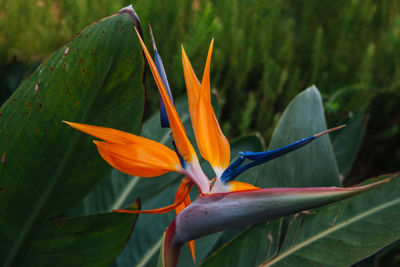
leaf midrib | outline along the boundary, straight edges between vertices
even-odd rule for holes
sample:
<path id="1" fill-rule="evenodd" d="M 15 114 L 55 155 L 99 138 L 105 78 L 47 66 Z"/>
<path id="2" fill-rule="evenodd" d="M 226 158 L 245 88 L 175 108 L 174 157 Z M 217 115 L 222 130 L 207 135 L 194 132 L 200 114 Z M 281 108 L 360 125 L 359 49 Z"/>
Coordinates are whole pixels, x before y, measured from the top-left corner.
<path id="1" fill-rule="evenodd" d="M 4 266 L 7 267 L 11 266 L 19 252 L 24 242 L 31 231 L 32 228 L 36 223 L 41 212 L 43 208 L 46 204 L 54 188 L 58 183 L 60 179 L 61 175 L 66 168 L 69 161 L 71 157 L 71 152 L 76 148 L 78 139 L 80 138 L 79 134 L 75 134 L 72 141 L 68 147 L 67 152 L 57 170 L 53 180 L 48 186 L 46 192 L 42 196 L 38 204 L 32 213 L 27 222 L 23 228 L 19 237 L 15 243 Z M 99 96 L 99 92 L 103 89 L 105 81 L 109 75 L 111 68 L 114 63 L 116 54 L 119 49 L 115 49 L 113 51 L 114 53 L 111 62 L 108 67 L 103 79 L 95 95 L 94 99 L 90 103 L 85 115 L 82 117 L 86 121 L 91 112 L 93 106 Z M 122 42 L 118 42 L 118 48 L 120 47 L 121 43 Z M 90 25 L 93 26 L 93 24 Z"/>
<path id="2" fill-rule="evenodd" d="M 400 198 L 385 203 L 358 215 L 348 220 L 344 221 L 344 222 L 326 230 L 304 241 L 288 250 L 281 254 L 280 254 L 275 258 L 269 262 L 259 265 L 262 267 L 270 266 L 285 258 L 294 252 L 326 236 L 347 226 L 355 222 L 363 219 L 375 213 L 387 208 L 400 202 Z"/>
<path id="3" fill-rule="evenodd" d="M 161 237 L 161 238 L 154 243 L 150 248 L 143 256 L 139 262 L 134 266 L 138 267 L 144 267 L 150 260 L 160 248 L 162 244 L 163 236 L 162 234 Z"/>

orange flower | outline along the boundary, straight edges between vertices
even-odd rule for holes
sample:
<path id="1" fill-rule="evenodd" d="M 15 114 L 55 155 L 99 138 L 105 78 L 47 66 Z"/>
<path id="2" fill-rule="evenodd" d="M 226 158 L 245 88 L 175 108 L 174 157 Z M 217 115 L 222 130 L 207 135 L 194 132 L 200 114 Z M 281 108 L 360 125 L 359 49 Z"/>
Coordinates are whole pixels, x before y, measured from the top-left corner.
<path id="1" fill-rule="evenodd" d="M 209 196 L 212 198 L 215 193 L 225 193 L 242 191 L 246 192 L 250 191 L 259 192 L 259 188 L 247 183 L 232 181 L 236 176 L 249 168 L 285 154 L 306 144 L 318 137 L 340 127 L 335 128 L 313 136 L 298 141 L 285 147 L 271 151 L 261 152 L 243 152 L 237 160 L 230 165 L 230 144 L 222 132 L 211 104 L 210 87 L 210 68 L 214 41 L 212 40 L 209 49 L 201 84 L 199 81 L 182 46 L 182 61 L 187 91 L 190 114 L 197 144 L 203 158 L 209 162 L 215 173 L 215 179 L 209 180 L 200 167 L 199 161 L 194 149 L 187 136 L 182 122 L 172 102 L 172 97 L 160 56 L 157 51 L 153 36 L 152 37 L 156 61 L 154 62 L 141 37 L 136 31 L 157 86 L 162 102 L 162 109 L 166 114 L 163 121 L 170 125 L 176 152 L 164 145 L 149 139 L 114 129 L 71 122 L 64 122 L 72 127 L 102 140 L 94 142 L 101 156 L 112 166 L 120 171 L 134 176 L 149 177 L 159 176 L 168 172 L 179 172 L 185 176 L 178 189 L 175 198 L 174 203 L 168 206 L 151 210 L 115 210 L 116 212 L 133 213 L 161 213 L 168 212 L 174 209 L 177 215 L 191 205 L 189 194 L 194 184 L 197 186 L 203 199 Z M 194 246 L 194 241 L 185 240 L 188 244 L 195 261 Z M 252 162 L 242 166 L 246 158 Z"/>

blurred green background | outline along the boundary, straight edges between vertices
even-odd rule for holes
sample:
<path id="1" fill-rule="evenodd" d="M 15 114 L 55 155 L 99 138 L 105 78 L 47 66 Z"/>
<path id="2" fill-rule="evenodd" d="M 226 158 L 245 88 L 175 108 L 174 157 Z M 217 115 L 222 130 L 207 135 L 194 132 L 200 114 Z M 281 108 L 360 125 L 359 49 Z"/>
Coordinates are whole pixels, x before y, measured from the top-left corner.
<path id="1" fill-rule="evenodd" d="M 364 178 L 397 170 L 400 162 L 400 2 L 395 0 L 374 1 L 370 0 L 313 1 L 277 0 L 266 1 L 236 0 L 205 1 L 199 0 L 186 1 L 182 0 L 159 1 L 153 0 L 137 0 L 133 6 L 141 19 L 143 26 L 150 22 L 176 99 L 186 94 L 181 64 L 180 44 L 183 44 L 200 80 L 209 43 L 214 36 L 215 40 L 211 79 L 212 87 L 221 103 L 221 124 L 226 135 L 233 137 L 250 132 L 258 131 L 267 141 L 284 108 L 296 94 L 314 83 L 322 93 L 329 126 L 333 127 L 345 122 L 355 114 L 361 114 L 367 129 L 360 152 L 350 176 Z M 4 102 L 41 61 L 87 25 L 132 3 L 124 0 L 83 0 L 79 1 L 33 0 L 0 0 L 0 103 Z M 158 110 L 158 99 L 152 78 L 148 75 L 147 79 L 146 116 Z M 349 184 L 358 181 L 349 179 Z"/>

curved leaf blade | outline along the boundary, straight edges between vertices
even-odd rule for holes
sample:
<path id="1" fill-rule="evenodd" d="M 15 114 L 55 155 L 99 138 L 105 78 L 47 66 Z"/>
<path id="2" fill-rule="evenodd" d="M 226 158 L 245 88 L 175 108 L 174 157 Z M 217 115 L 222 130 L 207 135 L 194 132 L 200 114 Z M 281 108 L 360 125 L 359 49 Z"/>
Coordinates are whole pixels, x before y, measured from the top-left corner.
<path id="1" fill-rule="evenodd" d="M 89 26 L 53 54 L 26 80 L 0 109 L 0 153 L 4 159 L 0 165 L 0 186 L 1 190 L 0 213 L 4 215 L 0 221 L 0 264 L 4 266 L 13 265 L 24 252 L 37 244 L 33 236 L 36 230 L 42 227 L 43 222 L 49 218 L 62 216 L 68 208 L 79 201 L 99 180 L 110 169 L 97 154 L 90 138 L 67 127 L 60 121 L 67 120 L 100 124 L 116 128 L 138 132 L 141 123 L 144 101 L 144 93 L 142 85 L 143 64 L 140 47 L 134 32 L 135 21 L 131 12 L 123 12 L 115 14 Z M 129 115 L 131 120 L 125 120 Z"/>
<path id="2" fill-rule="evenodd" d="M 297 150 L 265 164 L 264 168 L 258 180 L 258 186 L 263 187 L 303 187 L 326 186 L 340 186 L 339 174 L 336 164 L 334 153 L 328 135 L 319 138 L 312 143 L 305 146 Z M 285 110 L 274 131 L 270 144 L 270 149 L 278 148 L 289 144 L 299 139 L 314 135 L 327 129 L 325 119 L 321 96 L 317 88 L 312 86 L 299 94 L 293 99 Z"/>
<path id="3" fill-rule="evenodd" d="M 355 112 L 350 114 L 346 122 L 346 127 L 339 131 L 332 134 L 332 143 L 335 153 L 338 166 L 340 173 L 341 180 L 344 180 L 350 171 L 359 150 L 365 134 L 366 128 L 365 117 L 362 112 Z"/>
<path id="4" fill-rule="evenodd" d="M 363 193 L 357 196 L 317 209 L 309 214 L 296 218 L 302 222 L 290 224 L 288 232 L 297 232 L 295 236 L 290 235 L 284 240 L 280 254 L 271 261 L 267 262 L 262 266 L 287 266 L 294 263 L 298 266 L 308 266 L 312 264 L 320 264 L 326 266 L 349 266 L 380 250 L 400 238 L 400 175 L 397 175 L 391 182 L 383 185 L 375 190 Z"/>
<path id="5" fill-rule="evenodd" d="M 252 247 L 252 255 L 260 255 L 256 257 L 243 253 L 245 245 L 259 242 L 261 236 L 268 237 L 271 232 L 265 224 L 259 224 L 240 234 L 214 254 L 207 258 L 201 266 L 214 266 L 219 263 L 223 266 L 257 266 L 263 262 L 262 266 L 308 266 L 312 265 L 335 266 L 349 266 L 377 251 L 396 240 L 400 238 L 400 224 L 398 218 L 400 214 L 399 210 L 400 200 L 398 193 L 400 186 L 399 174 L 391 182 L 381 185 L 375 189 L 333 204 L 296 215 L 289 224 L 289 229 L 279 254 L 272 260 L 271 253 L 266 253 L 266 246 L 279 240 L 264 238 L 257 248 Z M 277 223 L 276 219 L 269 223 Z M 227 264 L 223 261 L 231 263 Z"/>
<path id="6" fill-rule="evenodd" d="M 129 237 L 134 225 L 137 216 L 117 214 L 115 213 L 106 213 L 102 214 L 89 215 L 65 218 L 53 220 L 48 220 L 39 225 L 30 236 L 34 240 L 36 240 L 34 246 L 27 242 L 24 246 L 24 257 L 18 257 L 13 264 L 16 266 L 54 266 L 54 262 L 59 266 L 109 266 L 122 250 Z"/>
<path id="7" fill-rule="evenodd" d="M 340 185 L 339 177 L 334 155 L 330 141 L 328 136 L 324 136 L 310 144 L 296 151 L 267 163 L 263 167 L 257 180 L 256 186 L 265 187 L 321 186 Z M 271 149 L 286 145 L 297 139 L 312 135 L 327 128 L 326 125 L 321 97 L 317 89 L 313 86 L 296 96 L 285 110 L 274 131 L 270 144 Z M 220 262 L 219 258 L 229 258 L 231 262 L 242 262 L 244 266 L 246 262 L 250 266 L 252 261 L 251 257 L 239 253 L 243 243 L 250 242 L 258 242 L 253 238 L 258 235 L 271 233 L 274 238 L 270 239 L 264 239 L 265 245 L 253 248 L 253 254 L 259 255 L 265 252 L 264 248 L 268 245 L 272 252 L 265 255 L 264 259 L 260 258 L 256 261 L 257 266 L 266 260 L 272 259 L 274 255 L 278 253 L 281 240 L 285 234 L 285 227 L 281 228 L 282 223 L 282 219 L 277 219 L 270 221 L 278 232 L 270 232 L 270 228 L 262 224 L 251 227 L 234 238 L 213 255 L 206 259 L 204 266 L 210 266 L 216 262 Z"/>
<path id="8" fill-rule="evenodd" d="M 254 225 L 237 235 L 233 238 L 217 251 L 213 254 L 205 259 L 205 260 L 200 266 L 204 267 L 209 266 L 219 266 L 223 267 L 236 266 L 256 266 L 264 262 L 266 258 L 268 259 L 274 257 L 277 251 L 278 247 L 279 236 L 282 224 L 282 219 L 277 219 Z"/>

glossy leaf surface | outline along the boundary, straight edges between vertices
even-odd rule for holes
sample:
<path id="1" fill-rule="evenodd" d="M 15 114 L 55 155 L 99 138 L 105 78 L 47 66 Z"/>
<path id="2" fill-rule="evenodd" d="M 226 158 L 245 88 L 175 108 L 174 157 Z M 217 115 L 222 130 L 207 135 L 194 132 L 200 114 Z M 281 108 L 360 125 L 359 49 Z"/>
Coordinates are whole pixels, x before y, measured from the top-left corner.
<path id="1" fill-rule="evenodd" d="M 399 210 L 400 202 L 399 190 L 400 184 L 399 174 L 391 182 L 381 185 L 377 188 L 363 193 L 357 196 L 297 215 L 290 221 L 288 230 L 279 252 L 274 259 L 268 249 L 271 242 L 271 237 L 264 239 L 260 245 L 260 236 L 268 237 L 271 233 L 270 228 L 263 224 L 256 225 L 239 235 L 215 254 L 209 257 L 201 266 L 215 266 L 218 262 L 219 266 L 257 266 L 265 261 L 262 266 L 309 266 L 314 264 L 326 266 L 349 266 L 368 256 L 400 238 Z M 252 253 L 258 257 L 254 258 L 241 253 L 245 244 L 258 243 L 257 249 L 253 248 Z M 225 265 L 222 259 L 229 259 Z"/>
<path id="2" fill-rule="evenodd" d="M 400 174 L 390 182 L 382 185 L 376 189 L 337 203 L 311 211 L 309 215 L 302 215 L 293 220 L 289 226 L 288 233 L 284 241 L 279 255 L 263 266 L 287 266 L 294 263 L 298 266 L 308 266 L 312 263 L 327 266 L 349 266 L 380 250 L 400 238 Z"/>
<path id="3" fill-rule="evenodd" d="M 309 249 L 308 254 L 303 258 L 309 257 L 310 260 L 304 259 L 300 262 L 305 266 L 322 263 L 311 259 L 313 253 L 318 254 L 320 250 L 325 252 L 324 256 L 326 260 L 322 265 L 328 265 L 328 259 L 334 260 L 329 254 L 333 246 L 336 248 L 339 242 L 334 240 L 330 240 L 334 235 L 333 231 L 329 236 L 323 237 L 324 243 L 313 242 L 314 238 L 317 242 L 318 235 L 331 227 L 335 216 L 342 214 L 340 206 L 344 203 L 348 203 L 349 209 L 347 213 L 347 219 L 352 220 L 360 214 L 364 212 L 368 212 L 370 203 L 369 198 L 379 200 L 383 190 L 390 190 L 389 188 L 394 186 L 397 187 L 398 182 L 398 178 L 394 178 L 391 182 L 380 186 L 380 187 L 369 192 L 365 192 L 358 196 L 323 207 L 311 211 L 311 215 L 300 213 L 287 218 L 288 225 L 284 227 L 289 228 L 288 231 L 280 231 L 280 239 L 284 240 L 284 244 L 280 244 L 280 240 L 267 238 L 261 246 L 253 247 L 252 254 L 259 255 L 264 253 L 265 257 L 259 257 L 253 258 L 240 253 L 241 249 L 246 244 L 258 242 L 258 236 L 267 236 L 271 233 L 269 228 L 263 224 L 259 224 L 251 227 L 235 237 L 218 251 L 207 259 L 201 266 L 212 266 L 217 263 L 221 266 L 256 266 L 265 261 L 269 261 L 277 255 L 277 259 L 282 258 L 276 262 L 278 265 L 287 266 L 296 262 L 296 256 L 290 252 L 290 248 L 294 247 L 300 235 L 308 235 L 308 243 L 304 248 L 300 245 L 296 255 L 301 254 L 306 246 Z M 286 175 L 281 175 L 278 181 L 278 170 L 281 169 L 282 173 L 291 174 L 296 173 L 296 177 L 300 178 L 299 183 L 303 186 L 308 182 L 300 180 L 310 171 L 305 169 L 300 165 L 309 166 L 313 163 L 312 169 L 325 164 L 322 159 L 328 156 L 319 157 L 316 155 L 309 155 L 311 159 L 302 156 L 302 150 L 308 147 L 304 147 L 288 156 L 293 156 L 291 159 L 294 164 L 290 164 L 282 159 L 277 159 L 268 163 L 264 168 L 258 180 L 257 185 L 272 186 L 287 186 Z M 309 89 L 295 98 L 286 110 L 278 124 L 270 144 L 277 143 L 280 135 L 288 135 L 283 127 L 278 127 L 286 122 L 285 116 L 296 117 L 300 117 L 294 112 L 289 113 L 290 110 L 295 111 L 292 106 L 298 106 L 298 111 L 301 110 L 305 111 L 309 110 L 313 102 L 309 103 L 306 100 L 318 99 L 318 92 Z M 319 169 L 323 171 L 316 177 L 314 183 L 327 183 L 324 177 L 336 177 L 336 168 L 331 168 L 331 174 L 325 175 L 322 168 Z M 291 129 L 291 124 L 287 124 L 291 132 L 296 132 L 303 136 L 308 133 L 301 133 L 301 128 L 307 132 L 307 127 L 312 127 L 306 123 L 314 124 L 311 120 L 305 119 L 302 127 Z M 385 242 L 390 242 L 391 238 L 385 239 L 387 237 L 385 232 L 380 232 L 378 239 L 381 245 L 376 245 L 375 249 L 384 246 Z M 264 252 L 266 247 L 272 248 L 271 243 L 275 244 L 275 248 L 283 247 L 281 251 L 276 250 L 276 255 Z M 349 234 L 355 232 L 353 226 L 349 224 L 349 228 L 341 228 L 345 234 L 356 237 L 356 234 Z M 342 248 L 338 253 L 342 253 L 341 257 L 348 257 L 354 263 L 358 261 L 345 253 L 351 249 L 347 246 L 347 250 Z M 380 200 L 383 207 L 390 198 L 396 198 L 395 188 L 385 199 Z M 381 229 L 387 229 L 387 231 L 391 231 L 394 221 L 386 222 L 381 221 L 383 225 Z M 359 256 L 355 257 L 361 259 L 360 255 L 364 253 L 364 257 L 373 250 L 364 250 L 358 246 Z M 348 150 L 353 148 L 347 145 L 340 147 L 338 142 L 338 146 L 344 154 L 349 155 Z M 364 222 L 371 220 L 380 220 L 379 215 L 376 213 L 365 219 Z M 319 118 L 321 118 L 313 112 L 324 112 L 320 109 L 304 115 Z M 389 204 L 387 212 L 391 212 L 396 213 L 394 209 L 395 205 Z M 222 259 L 229 259 L 230 264 L 223 264 Z M 320 226 L 318 221 L 323 221 L 330 220 L 325 226 L 323 222 Z M 373 239 L 373 234 L 369 233 L 365 233 L 368 237 Z M 281 140 L 281 145 L 292 140 Z M 359 207 L 359 210 L 354 210 L 350 207 Z M 327 211 L 322 214 L 318 216 L 319 211 Z M 339 136 L 342 134 L 339 130 L 336 134 Z M 352 242 L 360 243 L 355 238 Z M 287 256 L 280 256 L 287 251 Z M 331 154 L 329 148 L 325 153 Z M 279 221 L 275 220 L 273 222 L 279 225 Z M 328 163 L 328 167 L 336 163 Z M 303 223 L 307 220 L 309 226 Z M 275 165 L 273 169 L 269 164 Z M 331 180 L 335 183 L 335 178 Z M 355 212 L 352 218 L 352 212 Z M 363 235 L 360 232 L 359 237 Z M 339 261 L 335 263 L 340 265 Z M 236 265 L 235 262 L 241 263 Z M 346 138 L 344 134 L 342 138 Z M 330 156 L 327 157 L 335 159 Z M 311 144 L 307 146 L 315 145 Z"/>
<path id="4" fill-rule="evenodd" d="M 258 182 L 258 186 L 265 187 L 304 187 L 327 186 L 340 186 L 339 175 L 332 146 L 328 134 L 321 137 L 309 144 L 297 150 L 265 164 L 263 171 Z M 285 110 L 275 129 L 271 140 L 269 150 L 287 145 L 299 139 L 314 135 L 327 129 L 325 119 L 321 96 L 317 88 L 312 86 L 299 94 L 294 98 Z"/>
<path id="5" fill-rule="evenodd" d="M 18 266 L 23 255 L 31 255 L 35 260 L 26 256 L 25 261 L 33 260 L 30 266 L 41 265 L 45 252 L 39 253 L 40 249 L 52 249 L 52 243 L 47 247 L 40 247 L 41 239 L 44 235 L 37 233 L 56 230 L 45 226 L 50 218 L 62 218 L 66 210 L 81 200 L 110 168 L 98 155 L 91 138 L 70 128 L 60 121 L 65 120 L 108 126 L 123 130 L 138 132 L 140 127 L 144 101 L 144 92 L 142 84 L 143 61 L 140 46 L 134 31 L 136 21 L 130 12 L 115 14 L 89 26 L 45 60 L 0 109 L 0 153 L 3 159 L 0 165 L 0 212 L 1 216 L 0 225 L 0 266 Z M 126 229 L 118 226 L 132 224 L 134 216 L 125 216 L 106 215 L 98 217 L 100 226 L 107 222 L 122 230 L 121 234 L 126 238 Z M 121 248 L 121 239 L 117 238 L 115 246 L 106 253 L 97 255 L 109 259 L 111 255 L 115 256 Z M 59 228 L 60 234 L 68 239 L 67 228 Z M 90 219 L 83 218 L 82 227 L 89 226 Z M 81 241 L 89 244 L 95 240 L 90 238 Z M 61 245 L 61 241 L 53 240 L 54 246 Z M 77 264 L 83 259 L 76 257 Z M 27 253 L 34 250 L 36 255 Z"/>
<path id="6" fill-rule="evenodd" d="M 242 232 L 233 236 L 217 251 L 205 260 L 200 266 L 256 266 L 268 259 L 273 258 L 277 253 L 281 229 L 282 223 L 282 219 L 280 218 L 274 220 L 254 225 L 242 230 Z"/>
<path id="7" fill-rule="evenodd" d="M 332 143 L 335 153 L 336 159 L 340 173 L 341 179 L 344 180 L 350 171 L 354 161 L 357 155 L 364 137 L 366 129 L 366 125 L 365 118 L 364 114 L 360 112 L 350 113 L 346 122 L 346 127 L 339 131 L 332 134 Z"/>
<path id="8" fill-rule="evenodd" d="M 24 253 L 22 257 L 17 257 L 12 266 L 54 266 L 55 262 L 57 266 L 109 266 L 118 255 L 128 240 L 134 224 L 136 216 L 132 215 L 124 216 L 120 214 L 110 213 L 72 217 L 45 221 L 33 230 L 29 238 L 35 240 L 33 247 L 28 241 L 23 248 Z"/>

